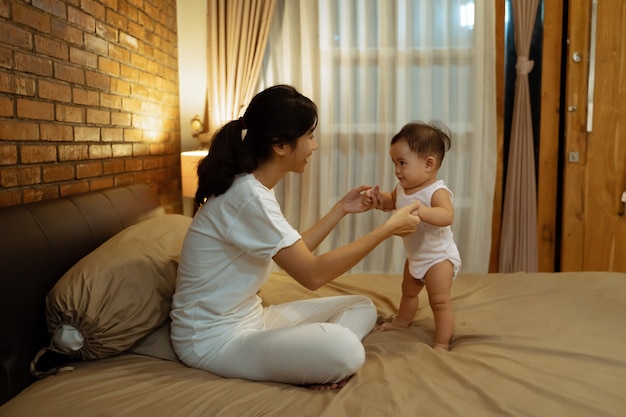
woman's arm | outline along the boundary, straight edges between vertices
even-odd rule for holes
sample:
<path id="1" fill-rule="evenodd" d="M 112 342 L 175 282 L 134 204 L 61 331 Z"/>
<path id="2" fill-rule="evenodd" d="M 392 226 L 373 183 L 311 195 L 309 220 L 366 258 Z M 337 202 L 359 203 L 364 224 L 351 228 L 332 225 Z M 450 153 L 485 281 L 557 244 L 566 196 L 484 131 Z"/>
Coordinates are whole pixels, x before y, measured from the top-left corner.
<path id="1" fill-rule="evenodd" d="M 421 218 L 412 213 L 420 205 L 418 201 L 397 211 L 383 224 L 362 237 L 346 245 L 318 256 L 312 253 L 303 240 L 300 240 L 290 247 L 280 250 L 273 258 L 277 265 L 283 269 L 298 282 L 308 289 L 315 290 L 344 273 L 360 261 L 381 242 L 393 235 L 404 236 L 416 230 Z"/>
<path id="2" fill-rule="evenodd" d="M 370 186 L 362 185 L 351 190 L 340 200 L 335 204 L 329 212 L 311 227 L 301 234 L 306 247 L 311 251 L 315 250 L 318 246 L 326 237 L 343 217 L 349 213 L 360 213 L 368 210 L 370 207 L 363 204 L 362 197 L 362 193 L 371 188 Z"/>

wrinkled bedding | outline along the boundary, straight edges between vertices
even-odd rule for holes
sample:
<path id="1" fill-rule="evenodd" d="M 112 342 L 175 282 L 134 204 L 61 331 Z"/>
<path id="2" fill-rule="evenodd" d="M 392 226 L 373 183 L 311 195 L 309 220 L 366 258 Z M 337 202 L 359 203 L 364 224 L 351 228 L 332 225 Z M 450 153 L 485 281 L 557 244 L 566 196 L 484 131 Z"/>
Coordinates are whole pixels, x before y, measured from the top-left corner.
<path id="1" fill-rule="evenodd" d="M 375 329 L 364 340 L 367 356 L 365 366 L 339 391 L 317 392 L 290 385 L 224 379 L 203 371 L 188 368 L 178 362 L 128 352 L 104 359 L 73 363 L 74 371 L 49 376 L 36 382 L 0 408 L 1 417 L 203 416 L 219 417 L 270 416 L 383 417 L 430 416 L 626 416 L 626 383 L 626 274 L 599 272 L 572 273 L 460 274 L 452 288 L 453 306 L 456 314 L 455 331 L 450 352 L 435 352 L 431 348 L 435 327 L 425 292 L 421 294 L 420 308 L 410 329 L 381 332 Z M 260 293 L 265 303 L 278 303 L 302 298 L 344 294 L 364 294 L 373 300 L 379 310 L 379 322 L 390 319 L 398 307 L 401 279 L 400 275 L 358 274 L 346 275 L 315 292 L 308 291 L 283 274 L 275 273 Z"/>

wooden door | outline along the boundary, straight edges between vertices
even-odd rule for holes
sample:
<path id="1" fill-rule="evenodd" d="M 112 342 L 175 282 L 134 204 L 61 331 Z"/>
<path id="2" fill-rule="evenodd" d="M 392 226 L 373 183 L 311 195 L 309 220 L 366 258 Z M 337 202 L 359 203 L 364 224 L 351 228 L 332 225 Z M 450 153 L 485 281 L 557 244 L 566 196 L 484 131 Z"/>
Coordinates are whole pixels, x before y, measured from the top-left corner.
<path id="1" fill-rule="evenodd" d="M 561 271 L 597 270 L 626 272 L 626 217 L 621 197 L 626 188 L 626 1 L 620 0 L 569 0 L 567 61 L 566 65 L 565 136 L 563 175 L 563 199 L 561 245 Z M 595 26 L 595 60 L 593 54 L 593 32 Z M 590 94 L 593 98 L 592 106 L 588 105 Z"/>

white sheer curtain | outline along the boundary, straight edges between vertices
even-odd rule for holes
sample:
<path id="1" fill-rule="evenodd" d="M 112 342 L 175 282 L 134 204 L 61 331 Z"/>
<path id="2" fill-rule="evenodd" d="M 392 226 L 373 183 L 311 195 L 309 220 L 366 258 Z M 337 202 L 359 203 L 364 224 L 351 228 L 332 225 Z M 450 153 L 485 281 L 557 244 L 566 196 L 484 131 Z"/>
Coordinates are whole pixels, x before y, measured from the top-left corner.
<path id="1" fill-rule="evenodd" d="M 391 137 L 406 123 L 413 120 L 429 121 L 435 119 L 445 122 L 452 130 L 452 149 L 446 156 L 440 175 L 454 191 L 456 216 L 453 229 L 463 260 L 463 271 L 487 272 L 489 261 L 492 211 L 496 158 L 495 66 L 495 36 L 494 5 L 492 1 L 450 0 L 279 0 L 271 30 L 258 90 L 277 83 L 292 84 L 318 104 L 320 117 L 316 136 L 320 145 L 304 175 L 291 175 L 275 189 L 288 220 L 302 231 L 322 215 L 349 189 L 360 184 L 378 184 L 385 190 L 392 190 L 396 182 L 388 151 Z M 382 244 L 354 268 L 354 272 L 401 272 L 405 260 L 401 238 L 392 238 Z M 384 221 L 390 213 L 372 212 L 347 217 L 320 247 L 322 251 L 348 243 Z"/>

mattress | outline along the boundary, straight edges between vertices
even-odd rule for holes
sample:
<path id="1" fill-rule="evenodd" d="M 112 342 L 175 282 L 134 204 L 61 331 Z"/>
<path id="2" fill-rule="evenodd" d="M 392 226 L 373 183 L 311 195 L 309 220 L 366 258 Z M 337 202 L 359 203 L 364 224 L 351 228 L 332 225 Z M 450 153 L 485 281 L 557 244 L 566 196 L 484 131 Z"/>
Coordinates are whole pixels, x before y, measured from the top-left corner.
<path id="1" fill-rule="evenodd" d="M 351 416 L 569 416 L 620 416 L 626 414 L 626 360 L 624 356 L 626 345 L 626 274 L 601 272 L 570 273 L 460 274 L 452 288 L 452 303 L 455 313 L 455 331 L 449 353 L 432 350 L 434 323 L 425 290 L 420 296 L 420 309 L 409 329 L 383 332 L 375 329 L 364 339 L 366 362 L 341 390 L 323 392 L 313 391 L 297 386 L 222 378 L 207 372 L 188 368 L 179 362 L 130 353 L 93 361 L 75 362 L 72 371 L 47 377 L 34 383 L 0 408 L 1 417 L 204 416 L 220 417 L 271 416 Z M 362 294 L 370 297 L 378 308 L 379 322 L 388 320 L 395 314 L 400 298 L 401 276 L 380 274 L 348 274 L 312 293 L 282 273 L 275 273 L 259 293 L 265 304 L 271 304 L 305 298 L 347 294 Z"/>

